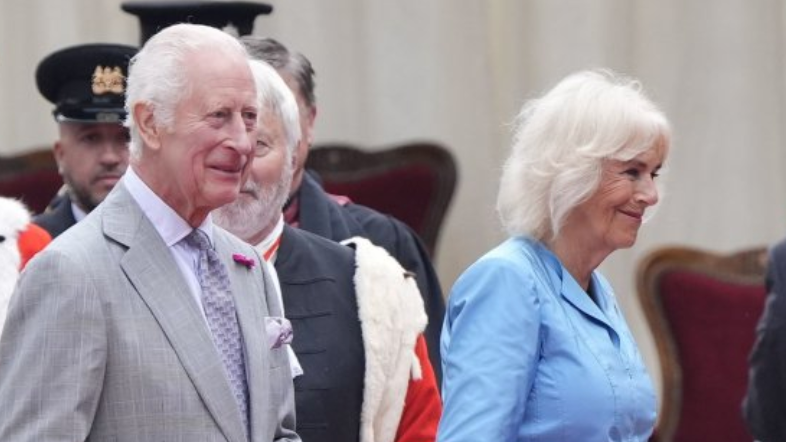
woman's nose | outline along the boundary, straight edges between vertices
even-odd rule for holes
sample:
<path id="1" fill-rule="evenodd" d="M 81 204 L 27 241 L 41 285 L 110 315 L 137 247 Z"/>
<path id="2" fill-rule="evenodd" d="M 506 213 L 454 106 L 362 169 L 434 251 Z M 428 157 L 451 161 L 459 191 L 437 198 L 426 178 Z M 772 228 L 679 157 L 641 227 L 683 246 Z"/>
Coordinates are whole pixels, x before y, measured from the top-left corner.
<path id="1" fill-rule="evenodd" d="M 636 193 L 636 199 L 641 202 L 645 203 L 647 206 L 651 206 L 657 203 L 659 199 L 657 185 L 652 177 L 647 177 L 647 178 L 639 182 L 639 187 Z"/>

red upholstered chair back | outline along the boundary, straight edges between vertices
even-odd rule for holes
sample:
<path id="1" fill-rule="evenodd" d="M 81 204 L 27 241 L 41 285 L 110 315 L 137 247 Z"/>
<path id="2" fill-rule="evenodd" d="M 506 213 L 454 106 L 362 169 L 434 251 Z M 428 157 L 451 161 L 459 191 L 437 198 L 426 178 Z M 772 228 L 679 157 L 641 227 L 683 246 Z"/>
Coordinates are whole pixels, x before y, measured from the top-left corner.
<path id="1" fill-rule="evenodd" d="M 666 442 L 744 442 L 754 440 L 747 432 L 741 413 L 741 405 L 747 386 L 747 362 L 755 337 L 755 328 L 764 306 L 765 294 L 764 278 L 766 262 L 766 248 L 757 248 L 729 255 L 721 255 L 689 248 L 665 248 L 650 253 L 640 264 L 636 275 L 641 304 L 655 339 L 662 373 L 663 395 L 659 418 L 651 441 Z"/>
<path id="2" fill-rule="evenodd" d="M 393 216 L 408 225 L 418 234 L 433 258 L 442 223 L 454 193 L 457 178 L 456 163 L 451 153 L 442 146 L 426 142 L 408 144 L 380 150 L 366 151 L 350 145 L 323 145 L 314 147 L 310 152 L 307 167 L 318 173 L 326 190 L 330 193 L 348 196 L 353 202 L 364 205 Z"/>
<path id="3" fill-rule="evenodd" d="M 0 195 L 21 199 L 34 214 L 42 212 L 63 184 L 62 179 L 58 173 L 56 163 L 51 149 L 41 149 L 16 156 L 0 157 Z"/>

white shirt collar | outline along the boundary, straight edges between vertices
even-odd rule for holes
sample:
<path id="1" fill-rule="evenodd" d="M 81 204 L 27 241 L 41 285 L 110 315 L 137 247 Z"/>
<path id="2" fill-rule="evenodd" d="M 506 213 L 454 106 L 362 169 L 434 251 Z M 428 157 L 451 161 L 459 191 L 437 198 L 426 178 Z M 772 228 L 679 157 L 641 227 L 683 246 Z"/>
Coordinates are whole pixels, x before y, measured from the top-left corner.
<path id="1" fill-rule="evenodd" d="M 166 244 L 169 248 L 187 236 L 193 229 L 180 215 L 159 197 L 135 172 L 132 166 L 127 168 L 123 178 L 124 185 Z M 212 218 L 209 214 L 198 228 L 205 232 L 213 245 L 213 227 Z"/>
<path id="2" fill-rule="evenodd" d="M 75 203 L 72 201 L 71 203 L 71 207 L 72 213 L 76 222 L 79 222 L 83 220 L 87 215 L 87 213 L 83 210 Z"/>

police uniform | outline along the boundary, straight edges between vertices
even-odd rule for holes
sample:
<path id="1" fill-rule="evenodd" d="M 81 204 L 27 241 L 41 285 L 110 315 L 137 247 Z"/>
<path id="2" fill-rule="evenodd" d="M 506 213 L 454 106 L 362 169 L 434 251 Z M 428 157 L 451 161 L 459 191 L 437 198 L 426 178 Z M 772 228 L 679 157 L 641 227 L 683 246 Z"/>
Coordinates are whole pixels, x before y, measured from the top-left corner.
<path id="1" fill-rule="evenodd" d="M 124 107 L 126 80 L 129 61 L 138 49 L 131 46 L 115 44 L 84 44 L 63 49 L 51 54 L 41 61 L 36 69 L 36 81 L 39 92 L 55 106 L 53 113 L 54 119 L 59 123 L 67 122 L 72 123 L 95 124 L 102 123 L 121 124 L 126 115 Z M 51 236 L 55 237 L 77 222 L 71 199 L 67 192 L 61 192 L 50 204 L 44 213 L 35 217 L 34 222 L 49 232 Z"/>

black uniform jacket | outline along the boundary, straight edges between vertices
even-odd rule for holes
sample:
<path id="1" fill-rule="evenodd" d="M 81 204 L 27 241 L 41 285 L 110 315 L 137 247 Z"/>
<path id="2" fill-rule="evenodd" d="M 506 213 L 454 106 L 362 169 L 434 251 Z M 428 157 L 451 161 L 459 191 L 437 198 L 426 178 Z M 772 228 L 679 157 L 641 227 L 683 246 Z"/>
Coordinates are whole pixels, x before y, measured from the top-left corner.
<path id="1" fill-rule="evenodd" d="M 57 196 L 52 201 L 45 212 L 34 217 L 33 222 L 44 229 L 54 238 L 75 224 L 77 224 L 71 206 L 71 199 L 67 196 Z"/>

